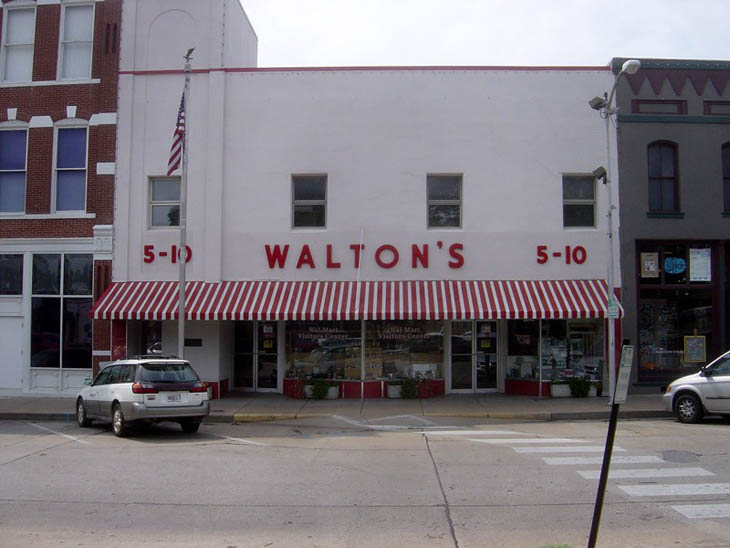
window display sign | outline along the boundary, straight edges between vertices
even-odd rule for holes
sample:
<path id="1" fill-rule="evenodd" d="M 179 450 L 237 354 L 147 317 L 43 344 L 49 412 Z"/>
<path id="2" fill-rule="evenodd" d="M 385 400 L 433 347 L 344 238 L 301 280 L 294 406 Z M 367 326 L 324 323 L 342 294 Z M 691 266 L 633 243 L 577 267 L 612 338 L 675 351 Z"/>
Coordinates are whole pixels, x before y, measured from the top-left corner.
<path id="1" fill-rule="evenodd" d="M 684 336 L 684 362 L 701 363 L 706 362 L 706 340 L 705 336 Z"/>
<path id="2" fill-rule="evenodd" d="M 690 264 L 690 282 L 711 282 L 711 248 L 690 248 L 689 252 Z"/>
<path id="3" fill-rule="evenodd" d="M 659 271 L 658 264 L 659 262 L 658 253 L 654 252 L 655 253 L 641 253 L 641 278 L 659 278 Z"/>

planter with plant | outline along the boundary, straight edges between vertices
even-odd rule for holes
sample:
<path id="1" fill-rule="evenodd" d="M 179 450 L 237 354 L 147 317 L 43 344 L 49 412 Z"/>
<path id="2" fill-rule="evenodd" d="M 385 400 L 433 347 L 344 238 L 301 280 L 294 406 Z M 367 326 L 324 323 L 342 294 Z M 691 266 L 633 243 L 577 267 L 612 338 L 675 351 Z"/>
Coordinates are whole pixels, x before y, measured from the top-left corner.
<path id="1" fill-rule="evenodd" d="M 596 385 L 587 379 L 579 377 L 571 377 L 568 383 L 570 388 L 570 392 L 573 397 L 579 398 L 583 398 L 596 395 Z"/>
<path id="2" fill-rule="evenodd" d="M 413 378 L 408 377 L 403 379 L 400 388 L 401 397 L 404 399 L 415 399 L 419 397 L 418 382 Z"/>
<path id="3" fill-rule="evenodd" d="M 310 379 L 304 387 L 305 397 L 311 399 L 338 399 L 338 388 L 337 384 L 327 380 L 318 378 L 316 379 Z"/>
<path id="4" fill-rule="evenodd" d="M 561 397 L 571 397 L 571 390 L 568 381 L 563 379 L 564 380 L 553 380 L 551 383 L 551 396 L 556 398 Z"/>

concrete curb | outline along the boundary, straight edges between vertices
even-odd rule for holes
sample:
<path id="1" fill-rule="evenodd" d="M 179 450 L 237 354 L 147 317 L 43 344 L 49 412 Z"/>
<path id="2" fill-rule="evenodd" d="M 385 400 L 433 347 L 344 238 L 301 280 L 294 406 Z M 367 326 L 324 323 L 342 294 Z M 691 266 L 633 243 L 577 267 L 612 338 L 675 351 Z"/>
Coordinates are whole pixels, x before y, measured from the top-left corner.
<path id="1" fill-rule="evenodd" d="M 417 416 L 430 417 L 511 420 L 540 421 L 546 422 L 578 420 L 608 420 L 610 412 L 606 411 L 556 412 L 500 412 L 478 413 L 467 412 L 463 413 L 426 413 Z M 237 413 L 233 414 L 212 414 L 205 418 L 204 422 L 213 423 L 234 424 L 315 418 L 327 418 L 335 415 L 324 413 Z M 51 421 L 74 422 L 76 418 L 74 413 L 30 413 L 26 412 L 10 413 L 0 413 L 0 420 L 33 421 Z M 670 412 L 655 410 L 628 410 L 619 412 L 619 419 L 641 419 L 670 418 L 674 416 Z M 367 418 L 359 416 L 358 420 L 373 420 L 372 416 Z"/>

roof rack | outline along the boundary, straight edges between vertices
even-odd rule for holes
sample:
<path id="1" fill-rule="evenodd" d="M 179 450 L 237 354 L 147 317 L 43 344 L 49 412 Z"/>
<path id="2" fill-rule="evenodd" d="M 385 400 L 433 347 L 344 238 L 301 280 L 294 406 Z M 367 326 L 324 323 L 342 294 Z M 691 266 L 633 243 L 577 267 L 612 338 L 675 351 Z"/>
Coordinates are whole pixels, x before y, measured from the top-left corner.
<path id="1" fill-rule="evenodd" d="M 127 356 L 123 359 L 127 360 L 140 359 L 151 359 L 168 360 L 172 360 L 172 359 L 176 360 L 181 359 L 173 355 L 169 356 L 165 356 L 157 354 L 138 354 L 140 355 Z"/>

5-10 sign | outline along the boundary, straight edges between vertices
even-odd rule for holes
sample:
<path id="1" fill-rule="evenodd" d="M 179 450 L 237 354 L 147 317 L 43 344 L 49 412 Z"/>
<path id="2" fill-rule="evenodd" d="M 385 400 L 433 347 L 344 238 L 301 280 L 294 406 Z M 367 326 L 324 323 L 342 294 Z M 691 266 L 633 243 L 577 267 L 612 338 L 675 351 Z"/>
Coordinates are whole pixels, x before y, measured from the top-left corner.
<path id="1" fill-rule="evenodd" d="M 562 250 L 551 251 L 547 245 L 538 245 L 536 250 L 537 254 L 536 260 L 538 264 L 546 264 L 552 258 L 559 260 L 563 260 L 566 264 L 583 264 L 587 258 L 587 250 L 581 245 L 574 246 L 566 245 Z"/>

